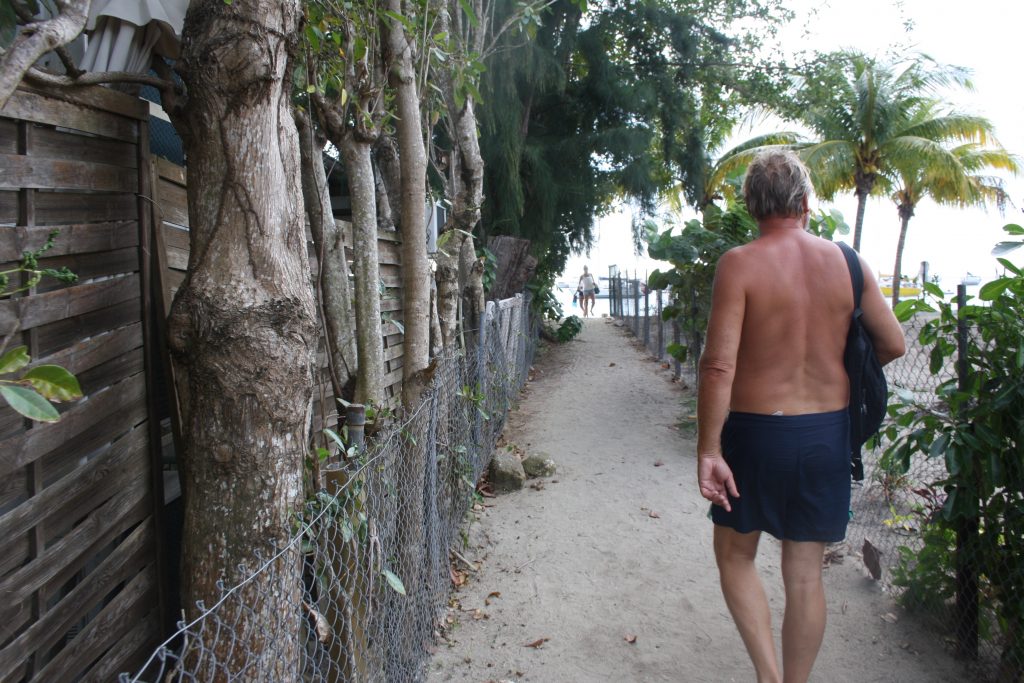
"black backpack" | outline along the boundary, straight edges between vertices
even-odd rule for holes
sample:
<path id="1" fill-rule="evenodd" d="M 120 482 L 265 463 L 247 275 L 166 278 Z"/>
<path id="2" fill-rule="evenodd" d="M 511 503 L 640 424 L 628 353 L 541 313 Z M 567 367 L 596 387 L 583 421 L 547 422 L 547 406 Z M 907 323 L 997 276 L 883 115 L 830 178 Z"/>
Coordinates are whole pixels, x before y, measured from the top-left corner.
<path id="1" fill-rule="evenodd" d="M 852 478 L 857 481 L 863 480 L 864 476 L 861 447 L 865 442 L 877 433 L 886 414 L 888 393 L 885 375 L 875 353 L 871 339 L 861 320 L 862 313 L 861 301 L 864 284 L 864 278 L 857 253 L 845 243 L 837 243 L 844 253 L 850 273 L 854 295 L 854 308 L 844 353 L 844 365 L 849 378 L 850 390 L 849 404 L 851 469 Z"/>

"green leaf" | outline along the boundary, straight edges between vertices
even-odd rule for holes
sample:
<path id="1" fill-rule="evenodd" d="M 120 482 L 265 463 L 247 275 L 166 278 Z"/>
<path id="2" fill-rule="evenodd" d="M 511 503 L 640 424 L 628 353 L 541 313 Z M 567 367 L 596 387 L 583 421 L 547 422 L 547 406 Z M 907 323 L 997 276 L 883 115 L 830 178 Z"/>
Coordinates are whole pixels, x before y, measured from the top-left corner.
<path id="1" fill-rule="evenodd" d="M 942 433 L 933 441 L 929 450 L 929 458 L 936 458 L 941 455 L 945 455 L 946 449 L 949 442 L 949 438 L 948 434 Z"/>
<path id="2" fill-rule="evenodd" d="M 49 400 L 57 402 L 75 400 L 82 397 L 82 392 L 78 381 L 75 376 L 61 366 L 53 365 L 40 365 L 27 372 L 22 379 L 30 382 L 37 391 Z"/>
<path id="3" fill-rule="evenodd" d="M 1018 224 L 1010 223 L 1003 227 L 1004 231 L 1011 235 L 1024 235 L 1024 227 Z"/>
<path id="4" fill-rule="evenodd" d="M 41 422 L 57 422 L 61 417 L 52 404 L 31 388 L 8 384 L 0 384 L 0 394 L 13 409 L 22 415 L 30 419 Z"/>
<path id="5" fill-rule="evenodd" d="M 325 428 L 322 432 L 327 436 L 333 441 L 344 451 L 346 447 L 344 442 L 338 434 L 333 430 Z"/>
<path id="6" fill-rule="evenodd" d="M 398 593 L 403 596 L 407 595 L 404 585 L 400 578 L 387 568 L 383 568 L 382 573 L 390 587 Z"/>
<path id="7" fill-rule="evenodd" d="M 998 258 L 997 261 L 1005 268 L 1016 276 L 1020 276 L 1024 275 L 1024 270 L 1022 270 L 1010 261 L 1004 258 Z"/>
<path id="8" fill-rule="evenodd" d="M 688 350 L 687 347 L 681 344 L 673 342 L 668 344 L 665 351 L 676 360 L 680 362 L 686 362 Z"/>
<path id="9" fill-rule="evenodd" d="M 982 286 L 979 292 L 979 298 L 985 301 L 992 301 L 999 297 L 1010 285 L 1012 281 L 1007 278 L 999 278 L 999 279 L 989 282 Z"/>
<path id="10" fill-rule="evenodd" d="M 937 284 L 931 282 L 927 282 L 923 284 L 923 290 L 927 293 L 939 299 L 944 299 L 945 294 L 942 290 Z"/>
<path id="11" fill-rule="evenodd" d="M 479 28 L 479 21 L 475 14 L 475 13 L 467 0 L 459 0 L 459 4 L 473 28 Z"/>
<path id="12" fill-rule="evenodd" d="M 899 302 L 893 310 L 896 317 L 900 322 L 907 322 L 916 312 L 931 312 L 935 310 L 921 299 L 906 299 Z"/>
<path id="13" fill-rule="evenodd" d="M 30 361 L 30 357 L 26 346 L 18 346 L 5 353 L 0 359 L 0 374 L 5 374 L 14 372 L 27 365 Z"/>

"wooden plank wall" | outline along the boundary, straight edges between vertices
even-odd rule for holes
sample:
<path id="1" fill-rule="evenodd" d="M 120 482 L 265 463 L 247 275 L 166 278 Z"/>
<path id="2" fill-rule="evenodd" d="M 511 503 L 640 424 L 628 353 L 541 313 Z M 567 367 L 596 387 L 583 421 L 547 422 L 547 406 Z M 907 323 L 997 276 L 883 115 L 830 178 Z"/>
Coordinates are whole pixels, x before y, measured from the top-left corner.
<path id="1" fill-rule="evenodd" d="M 154 161 L 156 184 L 153 204 L 155 209 L 154 223 L 160 227 L 156 245 L 159 253 L 163 300 L 166 312 L 169 312 L 172 298 L 184 279 L 187 268 L 189 249 L 188 229 L 187 184 L 185 169 L 159 158 Z M 383 320 L 381 332 L 385 349 L 385 391 L 389 407 L 397 408 L 401 400 L 401 390 L 403 343 L 403 321 L 400 246 L 400 236 L 395 230 L 378 235 L 378 246 L 383 292 L 381 306 Z M 322 400 L 330 404 L 334 403 L 330 384 L 324 342 L 321 338 L 318 359 L 321 372 L 314 394 L 317 400 L 313 413 L 316 417 L 316 430 L 324 422 L 320 419 L 336 409 L 333 405 L 321 412 L 319 404 Z M 350 223 L 339 220 L 344 236 L 347 257 L 351 264 L 352 227 Z M 311 277 L 315 280 L 318 267 L 316 251 L 307 230 L 308 251 L 311 269 Z"/>
<path id="2" fill-rule="evenodd" d="M 156 525 L 160 488 L 149 426 L 152 394 L 147 381 L 147 286 L 148 214 L 138 197 L 148 193 L 148 120 L 144 102 L 101 88 L 55 93 L 21 88 L 0 112 L 0 270 L 8 269 L 24 250 L 39 248 L 50 230 L 59 230 L 56 246 L 43 261 L 44 266 L 68 266 L 80 276 L 70 287 L 47 280 L 24 294 L 0 300 L 0 339 L 10 336 L 9 346 L 28 345 L 34 364 L 55 363 L 66 367 L 78 376 L 86 398 L 61 407 L 62 419 L 53 425 L 26 421 L 3 403 L 0 416 L 0 681 L 107 681 L 146 658 L 161 636 L 161 580 Z"/>

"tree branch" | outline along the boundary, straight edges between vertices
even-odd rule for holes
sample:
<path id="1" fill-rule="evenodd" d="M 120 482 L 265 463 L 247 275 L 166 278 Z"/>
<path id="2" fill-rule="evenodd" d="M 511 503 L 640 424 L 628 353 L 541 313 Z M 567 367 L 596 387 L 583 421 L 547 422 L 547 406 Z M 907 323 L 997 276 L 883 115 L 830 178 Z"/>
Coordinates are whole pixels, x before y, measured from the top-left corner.
<path id="1" fill-rule="evenodd" d="M 62 63 L 68 75 L 76 77 L 84 72 L 75 63 L 65 46 L 62 46 L 55 49 L 54 51 Z M 20 20 L 25 24 L 29 24 L 35 22 L 35 16 L 24 6 L 18 2 L 11 0 L 10 4 Z"/>
<path id="2" fill-rule="evenodd" d="M 173 90 L 175 84 L 162 78 L 143 73 L 119 71 L 113 72 L 82 72 L 82 75 L 75 77 L 50 73 L 32 66 L 25 74 L 25 78 L 34 82 L 62 87 L 72 87 L 116 83 L 133 83 L 143 85 L 149 85 L 163 91 L 169 88 Z"/>
<path id="3" fill-rule="evenodd" d="M 21 27 L 10 48 L 0 55 L 0 108 L 4 107 L 22 79 L 40 57 L 70 42 L 80 34 L 85 26 L 89 10 L 90 0 L 55 0 L 58 13 L 53 19 L 27 24 Z"/>

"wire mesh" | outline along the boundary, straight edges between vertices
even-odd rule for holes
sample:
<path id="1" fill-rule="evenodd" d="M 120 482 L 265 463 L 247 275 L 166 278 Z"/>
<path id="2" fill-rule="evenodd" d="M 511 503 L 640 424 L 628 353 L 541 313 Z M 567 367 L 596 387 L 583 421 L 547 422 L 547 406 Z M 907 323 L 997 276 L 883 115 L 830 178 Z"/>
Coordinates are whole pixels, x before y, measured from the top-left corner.
<path id="1" fill-rule="evenodd" d="M 449 352 L 434 360 L 434 376 L 421 404 L 403 420 L 376 434 L 356 457 L 323 468 L 324 487 L 307 500 L 288 542 L 272 558 L 244 558 L 257 567 L 235 586 L 225 587 L 216 605 L 197 605 L 197 617 L 182 623 L 137 672 L 120 674 L 121 683 L 152 681 L 219 681 L 400 682 L 421 680 L 450 591 L 449 551 L 458 540 L 458 530 L 475 494 L 475 484 L 490 461 L 507 414 L 527 377 L 536 346 L 537 328 L 526 295 L 489 305 L 474 349 Z"/>
<path id="2" fill-rule="evenodd" d="M 660 361 L 671 363 L 674 377 L 692 383 L 696 381 L 696 362 L 700 354 L 699 340 L 684 340 L 683 330 L 677 320 L 663 320 L 662 313 L 668 304 L 668 296 L 663 290 L 649 290 L 643 280 L 624 277 L 620 275 L 612 279 L 609 292 L 611 316 L 631 332 L 649 353 Z M 669 354 L 669 344 L 687 347 L 686 362 L 681 363 Z"/>

